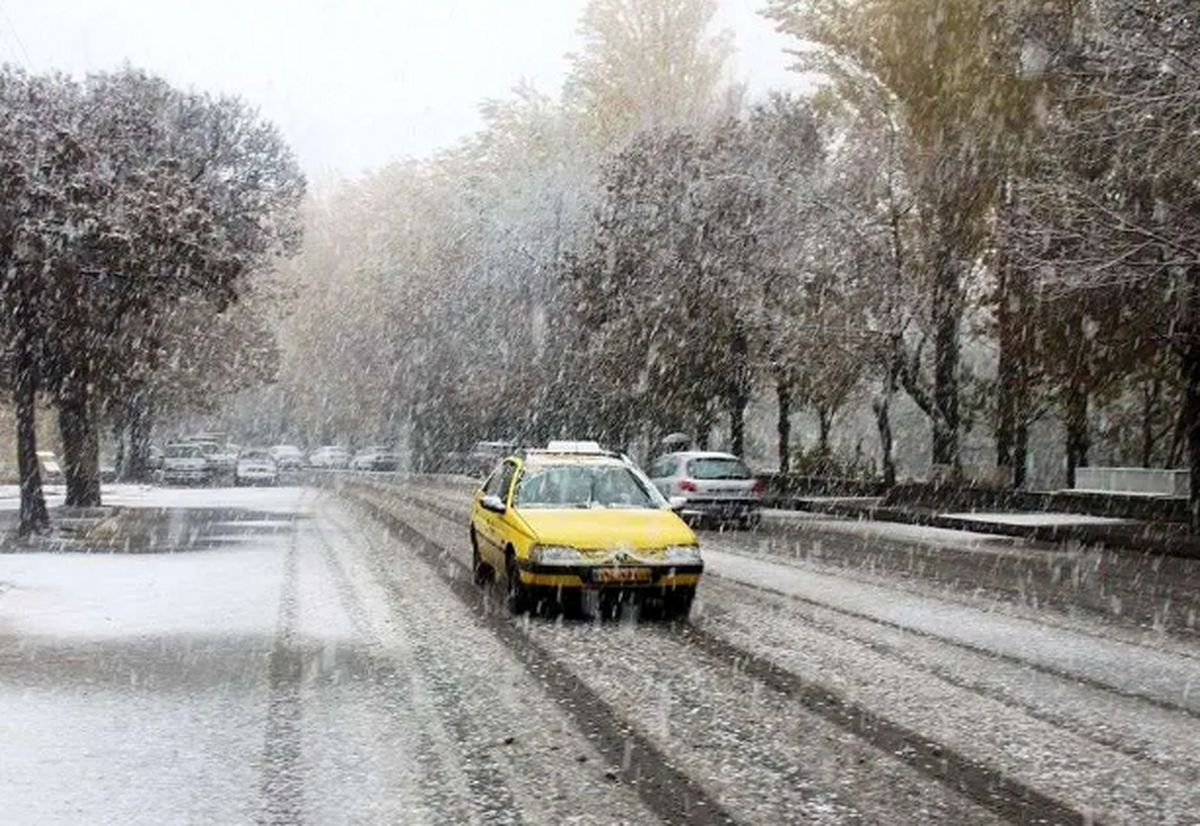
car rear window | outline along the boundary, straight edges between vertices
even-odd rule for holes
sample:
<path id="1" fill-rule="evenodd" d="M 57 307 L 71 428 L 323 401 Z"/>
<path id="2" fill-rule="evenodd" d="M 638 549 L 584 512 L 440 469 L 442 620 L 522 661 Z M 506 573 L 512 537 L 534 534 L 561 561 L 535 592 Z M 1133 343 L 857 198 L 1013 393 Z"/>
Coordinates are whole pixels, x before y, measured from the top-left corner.
<path id="1" fill-rule="evenodd" d="M 195 458 L 203 455 L 199 446 L 195 445 L 172 445 L 167 447 L 165 454 L 166 458 Z"/>
<path id="2" fill-rule="evenodd" d="M 748 479 L 752 478 L 750 471 L 742 461 L 735 458 L 707 457 L 690 460 L 687 465 L 687 474 L 690 478 L 707 480 L 730 479 Z"/>

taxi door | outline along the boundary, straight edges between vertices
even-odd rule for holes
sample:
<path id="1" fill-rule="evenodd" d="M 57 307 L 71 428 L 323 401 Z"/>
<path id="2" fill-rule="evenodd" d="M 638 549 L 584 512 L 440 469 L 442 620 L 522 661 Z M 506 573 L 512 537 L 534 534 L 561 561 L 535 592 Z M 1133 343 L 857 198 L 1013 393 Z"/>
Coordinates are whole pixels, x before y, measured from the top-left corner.
<path id="1" fill-rule="evenodd" d="M 504 461 L 490 476 L 484 486 L 477 494 L 476 504 L 477 524 L 477 534 L 480 544 L 480 553 L 491 566 L 497 570 L 504 570 L 504 550 L 508 541 L 506 515 L 490 510 L 482 505 L 482 498 L 490 496 L 496 497 L 507 507 L 509 503 L 510 488 L 517 469 L 517 461 L 509 459 Z"/>

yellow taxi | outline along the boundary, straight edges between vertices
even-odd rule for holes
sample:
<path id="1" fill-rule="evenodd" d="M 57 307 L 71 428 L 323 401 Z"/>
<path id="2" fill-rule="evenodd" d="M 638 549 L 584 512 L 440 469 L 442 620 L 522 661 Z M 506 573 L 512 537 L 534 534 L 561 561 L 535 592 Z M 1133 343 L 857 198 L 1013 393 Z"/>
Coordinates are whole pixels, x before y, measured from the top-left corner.
<path id="1" fill-rule="evenodd" d="M 484 585 L 497 576 L 504 579 L 509 610 L 517 614 L 590 592 L 632 594 L 660 603 L 670 616 L 687 616 L 704 568 L 697 538 L 644 474 L 625 457 L 603 450 L 595 442 L 551 442 L 546 449 L 530 450 L 503 459 L 475 493 L 471 511 L 470 534 L 476 583 Z"/>

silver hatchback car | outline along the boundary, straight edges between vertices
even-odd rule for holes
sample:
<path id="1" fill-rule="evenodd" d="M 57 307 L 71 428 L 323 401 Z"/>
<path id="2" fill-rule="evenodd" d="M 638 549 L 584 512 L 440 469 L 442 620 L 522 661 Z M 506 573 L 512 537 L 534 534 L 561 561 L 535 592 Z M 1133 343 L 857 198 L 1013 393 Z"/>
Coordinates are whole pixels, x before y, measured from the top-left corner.
<path id="1" fill-rule="evenodd" d="M 681 516 L 690 523 L 701 526 L 705 523 L 734 524 L 747 528 L 755 527 L 759 521 L 762 499 L 761 485 L 742 460 L 732 454 L 709 451 L 682 451 L 659 456 L 648 465 L 647 474 L 662 494 L 669 499 L 683 499 L 684 503 L 679 510 Z"/>

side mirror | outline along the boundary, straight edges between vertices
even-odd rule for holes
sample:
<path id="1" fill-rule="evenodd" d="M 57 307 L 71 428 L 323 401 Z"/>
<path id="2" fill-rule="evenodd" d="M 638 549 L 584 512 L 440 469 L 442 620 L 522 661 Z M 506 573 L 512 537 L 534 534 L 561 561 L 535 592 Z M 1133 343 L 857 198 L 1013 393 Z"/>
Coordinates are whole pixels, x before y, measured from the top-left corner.
<path id="1" fill-rule="evenodd" d="M 503 515 L 506 511 L 506 507 L 502 500 L 497 495 L 485 495 L 480 501 L 481 506 L 485 509 Z"/>
<path id="2" fill-rule="evenodd" d="M 687 504 L 687 498 L 682 496 L 672 496 L 667 500 L 671 510 L 677 512 L 682 510 Z"/>

